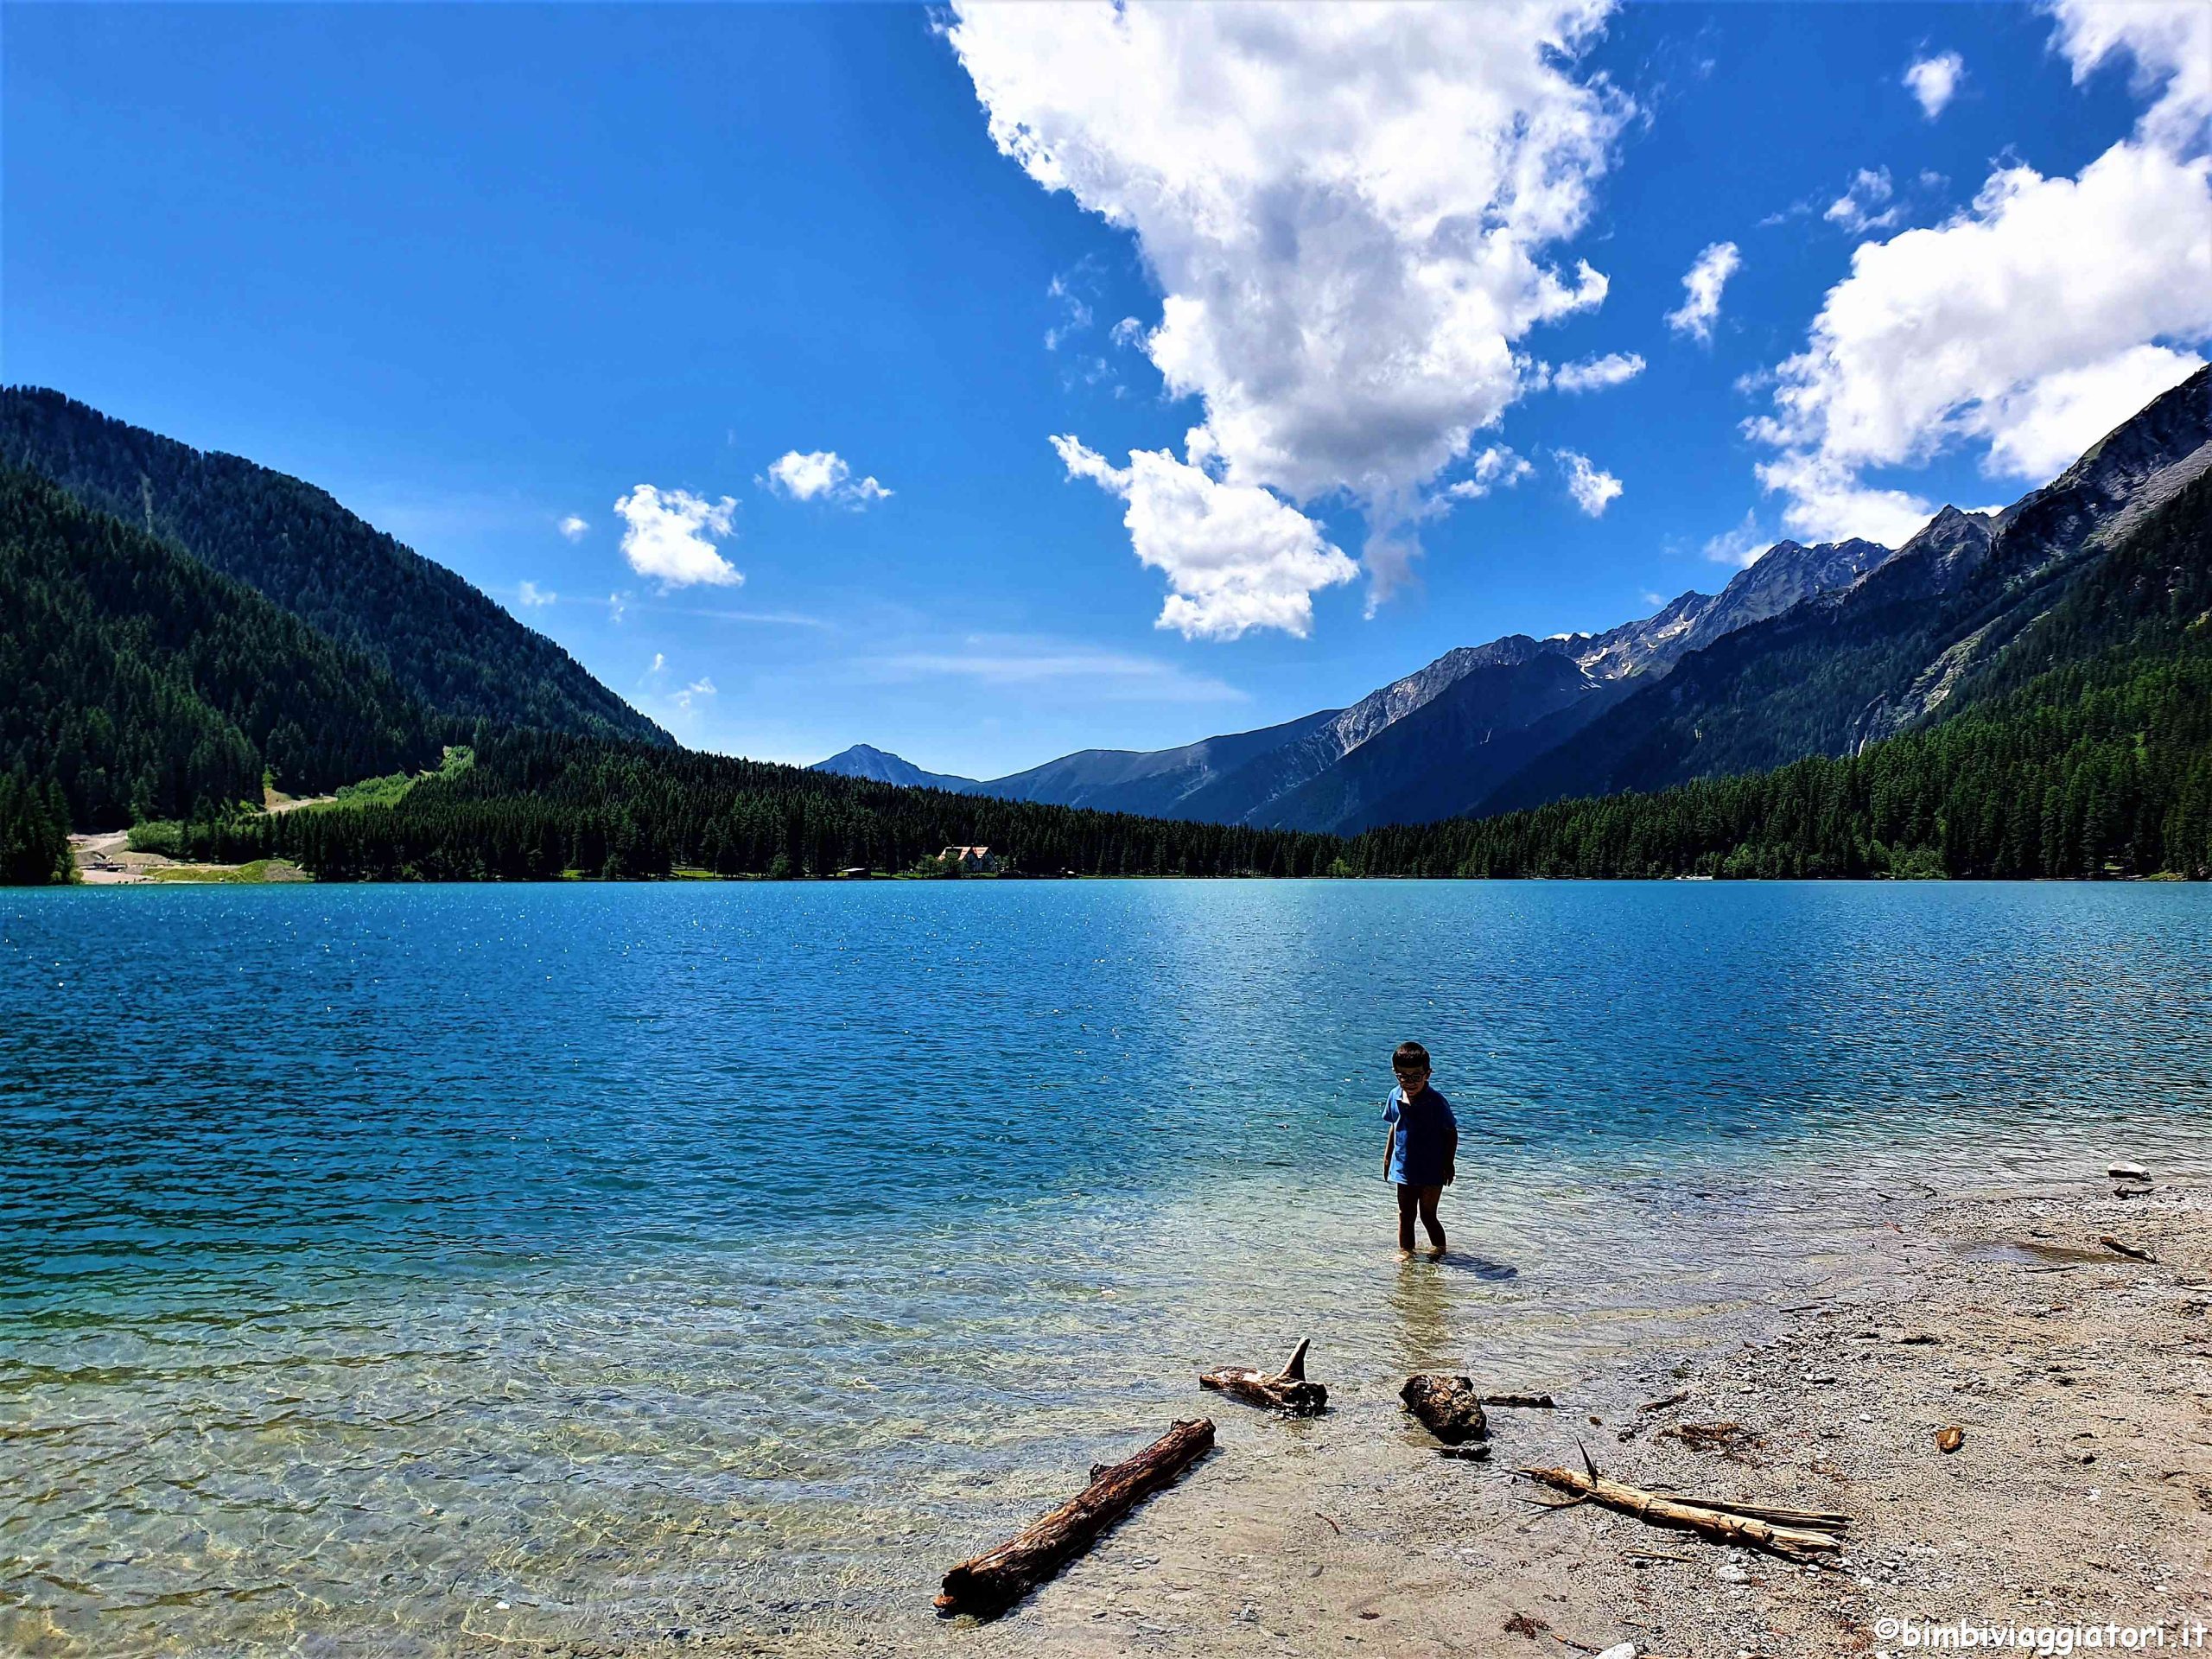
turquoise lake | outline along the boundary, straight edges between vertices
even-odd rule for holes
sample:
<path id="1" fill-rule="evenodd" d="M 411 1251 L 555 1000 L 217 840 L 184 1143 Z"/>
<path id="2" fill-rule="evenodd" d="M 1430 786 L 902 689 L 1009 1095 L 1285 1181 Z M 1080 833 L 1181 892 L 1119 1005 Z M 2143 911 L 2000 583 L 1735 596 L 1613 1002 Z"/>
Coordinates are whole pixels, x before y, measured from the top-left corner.
<path id="1" fill-rule="evenodd" d="M 759 1630 L 925 1605 L 936 1573 L 1069 1489 L 1069 1471 L 1198 1408 L 1194 1368 L 1273 1358 L 1308 1333 L 1333 1388 L 1370 1392 L 1411 1364 L 1443 1363 L 1536 1386 L 1601 1362 L 1663 1321 L 1818 1274 L 1845 1243 L 1838 1192 L 2081 1178 L 2115 1155 L 2201 1173 L 2212 1145 L 2212 889 L 2176 886 L 974 881 L 551 887 L 161 888 L 0 893 L 0 1651 L 45 1654 L 432 1653 L 480 1639 L 626 1639 L 711 1618 Z M 1463 1128 L 1448 1262 L 1398 1265 L 1379 1114 L 1393 1044 L 1424 1040 Z"/>

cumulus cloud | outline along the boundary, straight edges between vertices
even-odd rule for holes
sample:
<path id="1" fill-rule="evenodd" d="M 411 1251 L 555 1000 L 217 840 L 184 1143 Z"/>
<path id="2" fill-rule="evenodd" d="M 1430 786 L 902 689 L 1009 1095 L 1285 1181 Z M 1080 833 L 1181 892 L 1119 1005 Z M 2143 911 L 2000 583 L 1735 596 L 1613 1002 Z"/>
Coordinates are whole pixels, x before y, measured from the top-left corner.
<path id="1" fill-rule="evenodd" d="M 872 476 L 854 479 L 849 465 L 834 451 L 799 452 L 793 449 L 769 465 L 764 480 L 772 491 L 798 501 L 824 500 L 858 510 L 893 494 Z"/>
<path id="2" fill-rule="evenodd" d="M 1567 476 L 1568 491 L 1579 508 L 1592 518 L 1602 517 L 1608 505 L 1623 493 L 1624 486 L 1619 478 L 1596 467 L 1588 456 L 1571 450 L 1557 450 L 1557 458 Z"/>
<path id="3" fill-rule="evenodd" d="M 1703 556 L 1713 562 L 1744 569 L 1755 563 L 1772 545 L 1772 538 L 1762 534 L 1754 512 L 1748 511 L 1741 523 L 1734 528 L 1708 539 L 1703 546 Z"/>
<path id="4" fill-rule="evenodd" d="M 1915 60 L 1905 71 L 1902 81 L 1919 104 L 1926 118 L 1932 121 L 1938 118 L 1955 95 L 1964 72 L 1963 58 L 1956 51 L 1948 51 Z"/>
<path id="5" fill-rule="evenodd" d="M 1610 388 L 1624 384 L 1641 373 L 1647 365 L 1641 354 L 1615 353 L 1565 365 L 1549 373 L 1550 385 L 1559 391 L 1571 393 Z"/>
<path id="6" fill-rule="evenodd" d="M 733 534 L 735 499 L 726 495 L 716 503 L 680 489 L 664 492 L 642 483 L 616 502 L 613 509 L 626 524 L 620 547 L 631 569 L 669 588 L 696 584 L 737 585 L 745 578 L 717 552 L 713 542 Z M 616 621 L 621 617 L 620 601 L 610 600 Z"/>
<path id="7" fill-rule="evenodd" d="M 1109 332 L 1109 336 L 1115 345 L 1123 347 L 1141 347 L 1147 331 L 1142 322 L 1134 316 L 1127 316 L 1116 322 Z"/>
<path id="8" fill-rule="evenodd" d="M 1168 450 L 1131 452 L 1128 467 L 1119 468 L 1071 435 L 1051 438 L 1071 478 L 1086 478 L 1128 502 L 1125 521 L 1140 562 L 1166 575 L 1171 591 L 1155 625 L 1194 639 L 1233 639 L 1258 628 L 1274 628 L 1303 638 L 1311 631 L 1313 592 L 1354 580 L 1358 567 L 1324 537 L 1319 526 L 1265 488 L 1218 479 L 1203 464 L 1212 458 L 1200 429 L 1189 435 L 1190 462 L 1178 461 Z"/>
<path id="9" fill-rule="evenodd" d="M 2071 178 L 2046 178 L 2024 165 L 1993 174 L 1971 207 L 1944 224 L 1859 245 L 1848 276 L 1827 293 L 1804 351 L 1778 365 L 1774 413 L 1747 423 L 1750 434 L 1781 452 L 1758 469 L 1763 483 L 1789 498 L 1783 523 L 1809 540 L 1860 534 L 1893 545 L 1928 516 L 1929 503 L 1904 491 L 1865 486 L 1866 469 L 1919 464 L 1955 444 L 1979 443 L 1989 474 L 2040 483 L 2124 416 L 2189 374 L 2201 360 L 2183 346 L 2212 334 L 2212 181 L 2204 156 L 2187 160 L 2152 144 L 2123 140 Z"/>
<path id="10" fill-rule="evenodd" d="M 562 536 L 572 543 L 577 542 L 588 531 L 589 526 L 587 521 L 578 515 L 569 514 L 560 520 L 557 528 Z"/>
<path id="11" fill-rule="evenodd" d="M 1832 202 L 1823 213 L 1823 218 L 1853 233 L 1887 227 L 1896 223 L 1901 213 L 1898 206 L 1890 205 L 1895 188 L 1887 167 L 1878 169 L 1858 169 L 1844 194 Z"/>
<path id="12" fill-rule="evenodd" d="M 2197 0 L 2132 0 L 2126 4 L 2108 0 L 2053 0 L 2048 8 L 2057 22 L 2056 47 L 2069 60 L 2075 82 L 2079 85 L 2108 60 L 2133 59 L 2133 82 L 2139 93 L 2152 100 L 2139 124 L 2139 135 L 2145 142 L 2183 154 L 2202 149 L 2206 122 L 2212 121 L 2212 10 Z"/>
<path id="13" fill-rule="evenodd" d="M 1688 334 L 1701 341 L 1709 341 L 1719 314 L 1723 289 L 1742 264 L 1738 248 L 1731 241 L 1711 244 L 1701 251 L 1682 280 L 1687 296 L 1679 308 L 1666 315 L 1665 320 L 1674 332 Z"/>
<path id="14" fill-rule="evenodd" d="M 556 592 L 540 588 L 531 581 L 525 580 L 520 582 L 518 592 L 518 603 L 527 608 L 549 607 L 556 602 L 558 596 Z"/>
<path id="15" fill-rule="evenodd" d="M 1490 446 L 1476 457 L 1471 476 L 1452 483 L 1443 493 L 1455 499 L 1481 499 L 1496 488 L 1516 486 L 1534 471 L 1531 462 L 1505 446 Z"/>
<path id="16" fill-rule="evenodd" d="M 1369 518 L 1368 566 L 1379 594 L 1404 576 L 1424 492 L 1523 391 L 1511 346 L 1541 322 L 1601 302 L 1606 279 L 1584 263 L 1561 269 L 1554 251 L 1582 228 L 1630 103 L 1605 81 L 1577 78 L 1574 62 L 1601 27 L 1607 0 L 1522 0 L 1478 7 L 1299 3 L 1210 6 L 1150 0 L 1088 0 L 1060 6 L 957 4 L 945 35 L 975 84 L 994 142 L 1039 182 L 1132 233 L 1164 293 L 1159 324 L 1138 336 L 1173 397 L 1198 397 L 1219 487 L 1275 492 L 1296 504 L 1344 492 Z"/>
<path id="17" fill-rule="evenodd" d="M 672 700 L 678 709 L 688 710 L 693 708 L 696 700 L 716 696 L 716 689 L 710 678 L 703 677 L 687 684 L 673 695 Z"/>

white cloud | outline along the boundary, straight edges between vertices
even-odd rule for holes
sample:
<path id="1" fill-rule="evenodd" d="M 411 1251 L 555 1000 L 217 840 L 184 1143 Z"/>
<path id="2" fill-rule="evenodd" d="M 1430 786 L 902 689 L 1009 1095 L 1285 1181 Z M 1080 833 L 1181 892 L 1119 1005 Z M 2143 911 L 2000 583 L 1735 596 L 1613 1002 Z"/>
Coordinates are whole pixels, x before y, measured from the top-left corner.
<path id="1" fill-rule="evenodd" d="M 1126 347 L 1141 347 L 1147 330 L 1140 320 L 1133 316 L 1127 316 L 1116 322 L 1109 332 L 1109 337 L 1116 346 Z"/>
<path id="2" fill-rule="evenodd" d="M 1475 459 L 1472 476 L 1451 484 L 1443 493 L 1457 500 L 1484 498 L 1496 487 L 1515 487 L 1534 471 L 1531 462 L 1509 448 L 1493 445 L 1484 449 Z"/>
<path id="3" fill-rule="evenodd" d="M 1623 493 L 1624 486 L 1618 478 L 1596 467 L 1587 455 L 1562 448 L 1555 454 L 1567 477 L 1567 489 L 1580 509 L 1592 518 L 1601 517 L 1609 505 Z"/>
<path id="4" fill-rule="evenodd" d="M 1368 565 L 1379 594 L 1402 578 L 1423 489 L 1522 392 L 1511 346 L 1540 322 L 1601 302 L 1606 279 L 1583 263 L 1564 271 L 1548 262 L 1555 245 L 1580 231 L 1630 103 L 1607 82 L 1576 79 L 1574 59 L 1597 35 L 1607 0 L 1523 0 L 1476 7 L 1294 4 L 1192 5 L 1159 0 L 1093 0 L 1056 6 L 958 4 L 946 35 L 974 82 L 995 143 L 1039 181 L 1132 233 L 1164 293 L 1160 321 L 1142 340 L 1171 396 L 1200 397 L 1207 440 L 1227 487 L 1273 490 L 1300 504 L 1343 491 L 1362 505 L 1370 525 Z"/>
<path id="5" fill-rule="evenodd" d="M 2133 60 L 2133 82 L 2139 94 L 2156 97 L 2139 124 L 2139 135 L 2146 142 L 2180 154 L 2202 150 L 2206 122 L 2212 119 L 2212 10 L 2197 0 L 2052 0 L 2048 8 L 2059 24 L 2055 43 L 2069 60 L 2075 84 L 2081 84 L 2107 60 L 2130 55 Z"/>
<path id="6" fill-rule="evenodd" d="M 1789 497 L 1784 524 L 1811 541 L 1856 534 L 1893 544 L 1930 510 L 1917 495 L 1862 484 L 1866 468 L 1916 465 L 1959 443 L 1982 443 L 1984 470 L 2039 482 L 2108 430 L 2113 411 L 2130 412 L 2192 371 L 2199 359 L 2179 347 L 2212 335 L 2212 164 L 2130 140 L 2114 145 L 2074 179 L 2044 177 L 2023 165 L 1993 174 L 1971 208 L 1937 227 L 1911 230 L 1855 249 L 1850 274 L 1827 293 L 1804 351 L 1779 365 L 1773 415 L 1746 423 L 1751 435 L 1783 452 L 1758 470 L 1763 483 Z"/>
<path id="7" fill-rule="evenodd" d="M 710 678 L 702 677 L 686 685 L 674 695 L 672 701 L 678 709 L 690 710 L 696 699 L 716 696 L 716 689 Z"/>
<path id="8" fill-rule="evenodd" d="M 771 489 L 792 499 L 805 501 L 821 499 L 858 509 L 893 494 L 871 476 L 854 480 L 849 465 L 834 451 L 799 452 L 793 449 L 769 465 L 765 480 Z"/>
<path id="9" fill-rule="evenodd" d="M 1932 121 L 1938 118 L 1955 95 L 1965 69 L 1961 55 L 1954 50 L 1913 60 L 1904 74 L 1903 82 L 1920 105 L 1926 118 Z"/>
<path id="10" fill-rule="evenodd" d="M 2082 368 L 2055 371 L 1999 398 L 1989 422 L 1991 448 L 1985 473 L 2041 481 L 2069 466 L 2090 444 L 2134 414 L 2157 393 L 2179 383 L 2202 365 L 2197 355 L 2143 344 Z"/>
<path id="11" fill-rule="evenodd" d="M 1355 579 L 1358 567 L 1325 538 L 1317 524 L 1263 488 L 1218 480 L 1205 466 L 1212 457 L 1199 428 L 1187 440 L 1192 463 L 1178 461 L 1169 451 L 1131 451 L 1128 467 L 1118 468 L 1071 435 L 1051 439 L 1071 478 L 1087 478 L 1128 501 L 1125 520 L 1139 561 L 1167 575 L 1171 592 L 1155 624 L 1192 638 L 1233 639 L 1255 628 L 1274 628 L 1303 638 L 1311 631 L 1313 592 Z"/>
<path id="12" fill-rule="evenodd" d="M 1898 206 L 1884 207 L 1894 195 L 1894 187 L 1887 167 L 1878 169 L 1858 169 L 1845 194 L 1830 204 L 1822 218 L 1853 233 L 1886 227 L 1896 223 L 1901 213 Z"/>
<path id="13" fill-rule="evenodd" d="M 1640 374 L 1647 365 L 1641 354 L 1615 353 L 1566 365 L 1550 372 L 1550 385 L 1561 391 L 1573 393 L 1592 390 L 1606 389 L 1621 385 Z"/>
<path id="14" fill-rule="evenodd" d="M 666 670 L 666 660 L 664 653 L 656 652 L 645 673 L 648 679 L 656 679 L 664 675 Z"/>
<path id="15" fill-rule="evenodd" d="M 518 584 L 518 601 L 522 607 L 531 608 L 549 607 L 556 602 L 558 596 L 556 592 L 540 588 L 531 581 L 524 580 Z"/>
<path id="16" fill-rule="evenodd" d="M 618 592 L 608 594 L 607 603 L 608 607 L 610 622 L 620 625 L 627 611 L 627 604 L 624 595 Z"/>
<path id="17" fill-rule="evenodd" d="M 1048 296 L 1062 302 L 1065 308 L 1064 321 L 1046 332 L 1044 341 L 1047 351 L 1055 351 L 1070 334 L 1089 328 L 1094 317 L 1090 307 L 1071 286 L 1070 278 L 1056 274 L 1048 283 Z"/>
<path id="18" fill-rule="evenodd" d="M 578 515 L 569 514 L 560 520 L 557 528 L 560 534 L 572 543 L 579 541 L 590 530 L 588 522 Z"/>
<path id="19" fill-rule="evenodd" d="M 1083 645 L 1022 635 L 977 634 L 968 636 L 957 649 L 894 653 L 874 661 L 869 671 L 877 677 L 957 677 L 997 687 L 1058 688 L 1088 699 L 1108 702 L 1197 703 L 1248 701 L 1246 693 L 1217 677 L 1189 672 L 1172 664 Z"/>
<path id="20" fill-rule="evenodd" d="M 623 556 L 634 570 L 671 588 L 695 584 L 737 585 L 744 577 L 718 553 L 712 543 L 733 533 L 735 499 L 724 495 L 717 504 L 680 489 L 664 492 L 642 483 L 616 502 L 613 509 L 626 523 L 620 544 Z"/>
<path id="21" fill-rule="evenodd" d="M 1709 341 L 1719 314 L 1723 289 L 1742 264 L 1739 251 L 1733 242 L 1718 242 L 1705 247 L 1682 280 L 1687 296 L 1681 306 L 1664 317 L 1670 328 L 1679 334 L 1687 334 L 1701 341 Z"/>
<path id="22" fill-rule="evenodd" d="M 1744 569 L 1753 563 L 1773 544 L 1773 538 L 1760 532 L 1755 512 L 1748 510 L 1740 525 L 1707 539 L 1703 547 L 1704 556 L 1716 563 Z"/>

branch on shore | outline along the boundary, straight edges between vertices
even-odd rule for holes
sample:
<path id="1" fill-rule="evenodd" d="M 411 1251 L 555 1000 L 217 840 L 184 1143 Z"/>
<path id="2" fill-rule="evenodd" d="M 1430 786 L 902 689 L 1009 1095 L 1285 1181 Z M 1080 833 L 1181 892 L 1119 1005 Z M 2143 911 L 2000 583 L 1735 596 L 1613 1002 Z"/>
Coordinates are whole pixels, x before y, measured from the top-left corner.
<path id="1" fill-rule="evenodd" d="M 1208 1419 L 1178 1421 L 1166 1435 L 1133 1457 L 1113 1465 L 1093 1465 L 1090 1486 L 998 1548 L 956 1565 L 944 1576 L 936 1606 L 944 1614 L 970 1613 L 987 1618 L 1002 1612 L 1090 1546 L 1144 1497 L 1168 1485 L 1214 1444 L 1214 1424 Z"/>
<path id="2" fill-rule="evenodd" d="M 1573 1502 L 1592 1501 L 1653 1524 L 1688 1529 L 1717 1542 L 1759 1549 L 1795 1560 L 1808 1560 L 1841 1548 L 1840 1533 L 1849 1523 L 1849 1516 L 1840 1513 L 1785 1509 L 1715 1499 L 1668 1497 L 1600 1476 L 1586 1457 L 1586 1473 L 1560 1467 L 1525 1467 L 1516 1472 L 1570 1495 Z"/>
<path id="3" fill-rule="evenodd" d="M 2099 1243 L 2112 1250 L 2129 1258 L 2147 1262 L 2156 1263 L 2158 1259 L 2152 1253 L 2107 1234 L 2099 1236 Z"/>

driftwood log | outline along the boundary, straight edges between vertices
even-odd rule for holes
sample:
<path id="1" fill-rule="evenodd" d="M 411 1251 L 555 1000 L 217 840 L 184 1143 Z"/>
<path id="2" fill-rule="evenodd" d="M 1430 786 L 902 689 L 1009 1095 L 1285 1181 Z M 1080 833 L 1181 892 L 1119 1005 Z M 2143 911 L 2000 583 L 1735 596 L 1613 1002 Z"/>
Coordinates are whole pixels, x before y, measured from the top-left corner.
<path id="1" fill-rule="evenodd" d="M 1213 1445 L 1215 1425 L 1208 1419 L 1178 1421 L 1166 1435 L 1123 1463 L 1093 1466 L 1089 1487 L 997 1548 L 954 1566 L 944 1576 L 935 1605 L 944 1614 L 970 1613 L 988 1618 L 1006 1610 L 1086 1548 L 1145 1497 L 1168 1485 Z"/>
<path id="2" fill-rule="evenodd" d="M 1782 1509 L 1710 1499 L 1688 1499 L 1658 1494 L 1601 1476 L 1592 1468 L 1587 1473 L 1559 1467 L 1529 1467 L 1516 1472 L 1568 1494 L 1577 1501 L 1592 1501 L 1651 1523 L 1688 1529 L 1718 1542 L 1763 1550 L 1793 1560 L 1804 1560 L 1841 1548 L 1840 1535 L 1850 1518 L 1840 1513 Z"/>
<path id="3" fill-rule="evenodd" d="M 1304 1366 L 1311 1339 L 1301 1340 L 1281 1371 L 1269 1375 L 1249 1368 L 1223 1367 L 1200 1374 L 1201 1386 L 1294 1415 L 1310 1415 L 1319 1412 L 1326 1406 L 1326 1388 L 1306 1379 Z"/>
<path id="4" fill-rule="evenodd" d="M 1488 1428 L 1481 1399 L 1470 1378 L 1465 1376 L 1424 1373 L 1408 1376 L 1400 1393 L 1407 1408 L 1446 1446 L 1457 1446 L 1467 1441 L 1487 1440 Z"/>
<path id="5" fill-rule="evenodd" d="M 2144 1262 L 2156 1263 L 2158 1259 L 2152 1253 L 2108 1234 L 2099 1235 L 2099 1243 L 2107 1248 L 2126 1257 Z"/>
<path id="6" fill-rule="evenodd" d="M 1551 1409 L 1555 1408 L 1555 1402 L 1548 1393 L 1510 1392 L 1484 1395 L 1480 1397 L 1480 1403 L 1487 1407 Z"/>

